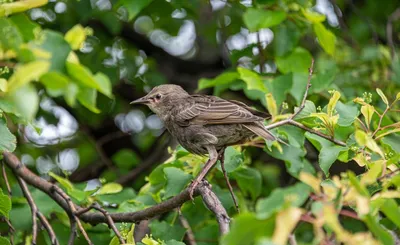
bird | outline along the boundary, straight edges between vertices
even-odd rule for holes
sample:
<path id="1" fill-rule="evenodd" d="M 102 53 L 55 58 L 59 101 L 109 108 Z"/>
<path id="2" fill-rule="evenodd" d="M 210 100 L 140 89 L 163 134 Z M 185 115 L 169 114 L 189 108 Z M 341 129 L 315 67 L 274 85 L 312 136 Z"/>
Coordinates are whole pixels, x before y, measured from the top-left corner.
<path id="1" fill-rule="evenodd" d="M 154 87 L 147 95 L 131 102 L 130 104 L 142 104 L 146 105 L 158 116 L 172 136 L 175 137 L 181 146 L 191 153 L 199 155 L 208 155 L 208 160 L 203 168 L 193 181 L 189 187 L 189 195 L 193 201 L 193 193 L 198 184 L 205 178 L 207 174 L 217 162 L 219 156 L 226 147 L 245 143 L 258 136 L 270 141 L 278 140 L 263 124 L 264 120 L 269 119 L 270 114 L 258 111 L 239 101 L 233 100 L 226 100 L 217 96 L 194 94 L 192 95 L 185 91 L 181 86 L 172 84 L 165 84 Z"/>

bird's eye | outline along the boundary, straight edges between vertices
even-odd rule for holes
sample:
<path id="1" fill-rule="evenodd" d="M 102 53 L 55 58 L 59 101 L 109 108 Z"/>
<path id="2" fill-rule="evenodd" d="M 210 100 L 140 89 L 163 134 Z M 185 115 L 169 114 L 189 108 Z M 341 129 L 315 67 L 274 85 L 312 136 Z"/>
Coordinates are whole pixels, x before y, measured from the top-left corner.
<path id="1" fill-rule="evenodd" d="M 155 97 L 156 100 L 160 100 L 161 98 L 161 94 L 157 94 Z"/>

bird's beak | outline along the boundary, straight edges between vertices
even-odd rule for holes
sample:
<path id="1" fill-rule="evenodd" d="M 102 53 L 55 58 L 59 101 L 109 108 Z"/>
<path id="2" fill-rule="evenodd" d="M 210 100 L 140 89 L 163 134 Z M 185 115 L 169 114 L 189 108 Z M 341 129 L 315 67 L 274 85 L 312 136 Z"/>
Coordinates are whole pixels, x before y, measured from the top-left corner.
<path id="1" fill-rule="evenodd" d="M 132 104 L 146 104 L 150 103 L 150 100 L 145 96 L 143 97 L 138 99 L 131 102 L 129 103 Z"/>

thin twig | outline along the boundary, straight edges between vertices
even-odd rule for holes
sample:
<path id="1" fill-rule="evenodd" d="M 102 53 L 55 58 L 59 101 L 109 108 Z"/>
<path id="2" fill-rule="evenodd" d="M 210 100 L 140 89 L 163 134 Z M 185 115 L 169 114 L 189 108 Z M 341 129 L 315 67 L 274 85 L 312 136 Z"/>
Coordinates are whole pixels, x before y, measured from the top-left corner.
<path id="1" fill-rule="evenodd" d="M 77 237 L 78 233 L 77 228 L 77 224 L 75 220 L 76 219 L 70 219 L 70 234 L 68 242 L 68 245 L 74 245 L 76 237 Z"/>
<path id="2" fill-rule="evenodd" d="M 5 221 L 9 228 L 9 233 L 10 241 L 11 245 L 14 245 L 14 237 L 15 229 L 12 224 L 10 220 L 5 217 L 1 217 L 0 220 L 1 221 Z"/>
<path id="3" fill-rule="evenodd" d="M 224 155 L 225 149 L 221 149 L 223 150 L 220 150 L 219 157 L 220 162 L 222 171 L 227 185 L 233 201 L 236 209 L 239 214 L 239 211 L 240 213 L 239 208 L 236 198 L 234 194 L 233 189 L 230 183 L 229 178 L 226 171 L 224 161 Z"/>
<path id="4" fill-rule="evenodd" d="M 228 233 L 229 231 L 229 227 L 230 219 L 226 211 L 221 202 L 218 198 L 214 192 L 212 192 L 211 186 L 206 180 L 202 180 L 203 185 L 199 185 L 198 190 L 198 191 L 202 197 L 203 201 L 210 211 L 211 211 L 215 214 L 217 221 L 219 224 L 220 234 L 223 235 Z"/>
<path id="5" fill-rule="evenodd" d="M 1 161 L 2 167 L 2 172 L 3 178 L 5 182 L 7 190 L 8 195 L 11 200 L 12 194 L 11 188 L 9 183 L 8 178 L 5 167 L 4 161 Z M 13 226 L 12 225 L 11 221 L 6 218 L 5 219 L 7 223 L 9 228 L 10 242 L 13 245 L 14 243 L 14 234 L 15 230 Z"/>
<path id="6" fill-rule="evenodd" d="M 119 231 L 116 227 L 114 222 L 109 213 L 104 209 L 97 203 L 96 202 L 86 208 L 84 208 L 80 210 L 75 213 L 78 217 L 79 216 L 87 212 L 91 209 L 94 209 L 100 212 L 106 217 L 109 228 L 111 228 L 114 232 L 117 237 L 118 237 L 120 244 L 126 244 L 125 240 L 124 239 L 121 235 Z"/>
<path id="7" fill-rule="evenodd" d="M 314 60 L 312 57 L 311 64 L 311 65 L 309 69 L 309 73 L 307 82 L 306 89 L 304 93 L 302 101 L 298 109 L 290 118 L 290 119 L 294 119 L 305 107 L 305 105 L 309 90 L 311 86 L 311 79 L 313 74 L 314 64 Z"/>
<path id="8" fill-rule="evenodd" d="M 296 239 L 295 234 L 293 234 L 293 233 L 289 235 L 289 244 L 292 245 L 297 245 L 297 243 Z"/>
<path id="9" fill-rule="evenodd" d="M 16 65 L 16 63 L 3 61 L 1 62 L 0 63 L 0 67 L 5 67 L 14 68 Z"/>
<path id="10" fill-rule="evenodd" d="M 392 177 L 394 175 L 399 172 L 400 172 L 400 168 L 397 168 L 397 169 L 380 177 L 376 180 L 380 181 L 384 180 L 383 179 Z"/>
<path id="11" fill-rule="evenodd" d="M 13 196 L 12 195 L 11 187 L 10 186 L 7 175 L 5 167 L 4 161 L 1 161 L 2 167 L 2 172 L 3 178 L 5 182 L 7 190 L 9 197 Z"/>
<path id="12" fill-rule="evenodd" d="M 28 202 L 29 205 L 31 209 L 32 215 L 32 220 L 33 224 L 32 231 L 32 244 L 36 244 L 37 232 L 38 231 L 37 220 L 38 217 L 44 227 L 48 234 L 52 244 L 54 245 L 58 245 L 59 243 L 53 229 L 52 228 L 45 216 L 41 213 L 37 207 L 36 203 L 35 203 L 26 183 L 21 177 L 17 176 L 17 179 L 23 193 Z"/>
<path id="13" fill-rule="evenodd" d="M 393 22 L 399 19 L 400 17 L 400 8 L 398 8 L 389 16 L 388 21 L 386 27 L 386 33 L 388 46 L 389 46 L 391 50 L 391 53 L 392 59 L 395 55 L 395 47 L 393 39 Z"/>
<path id="14" fill-rule="evenodd" d="M 181 210 L 180 206 L 177 210 L 179 215 L 179 219 L 182 226 L 186 229 L 186 233 L 187 241 L 189 245 L 197 245 L 194 234 L 188 221 L 183 215 L 181 211 Z"/>
<path id="15" fill-rule="evenodd" d="M 92 243 L 83 226 L 79 219 L 75 213 L 77 212 L 75 205 L 71 200 L 71 199 L 61 188 L 54 184 L 52 186 L 52 191 L 53 191 L 62 197 L 67 203 L 71 212 L 72 213 L 68 215 L 71 215 L 70 219 L 74 219 L 79 229 L 86 240 L 88 244 L 92 245 L 94 243 Z"/>
<path id="16" fill-rule="evenodd" d="M 360 219 L 357 214 L 357 213 L 351 211 L 349 210 L 343 209 L 339 211 L 339 214 L 343 216 L 349 217 L 357 220 L 361 220 Z"/>

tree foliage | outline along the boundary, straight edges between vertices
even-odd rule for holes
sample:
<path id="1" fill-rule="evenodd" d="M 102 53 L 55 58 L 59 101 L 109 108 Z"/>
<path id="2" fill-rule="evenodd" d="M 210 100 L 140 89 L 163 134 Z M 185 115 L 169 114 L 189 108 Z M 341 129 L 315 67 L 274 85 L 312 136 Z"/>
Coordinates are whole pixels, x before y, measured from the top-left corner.
<path id="1" fill-rule="evenodd" d="M 277 0 L 232 1 L 126 0 L 97 1 L 73 0 L 48 2 L 44 0 L 4 1 L 0 3 L 0 149 L 3 166 L 0 193 L 0 216 L 5 222 L 0 225 L 0 244 L 55 244 L 54 237 L 62 244 L 118 244 L 122 243 L 151 245 L 210 244 L 242 245 L 247 244 L 394 244 L 399 241 L 400 215 L 399 201 L 400 127 L 399 118 L 400 90 L 399 29 L 400 10 L 398 1 L 387 1 L 384 5 L 372 0 L 360 4 L 346 1 Z M 193 155 L 174 143 L 168 134 L 163 134 L 160 122 L 145 108 L 132 108 L 128 103 L 158 84 L 175 83 L 192 92 L 211 93 L 225 98 L 241 100 L 262 111 L 268 110 L 272 117 L 265 124 L 288 145 L 257 140 L 238 146 L 228 147 L 225 152 L 225 168 L 239 204 L 240 214 L 236 210 L 220 165 L 210 172 L 207 178 L 218 201 L 231 219 L 229 233 L 221 235 L 221 210 L 211 210 L 202 191 L 193 202 L 186 201 L 185 189 L 206 162 L 207 157 Z M 134 212 L 132 217 L 151 207 L 163 207 L 174 199 L 178 205 L 138 220 L 93 222 L 86 220 L 83 215 L 97 213 L 112 220 L 115 215 Z M 7 152 L 17 156 L 25 167 L 16 167 Z M 26 173 L 25 166 L 41 178 L 34 181 Z M 53 237 L 44 219 L 55 232 Z"/>

